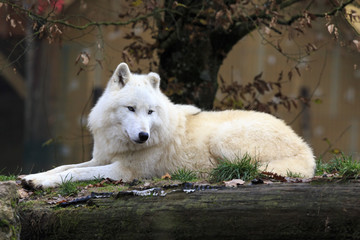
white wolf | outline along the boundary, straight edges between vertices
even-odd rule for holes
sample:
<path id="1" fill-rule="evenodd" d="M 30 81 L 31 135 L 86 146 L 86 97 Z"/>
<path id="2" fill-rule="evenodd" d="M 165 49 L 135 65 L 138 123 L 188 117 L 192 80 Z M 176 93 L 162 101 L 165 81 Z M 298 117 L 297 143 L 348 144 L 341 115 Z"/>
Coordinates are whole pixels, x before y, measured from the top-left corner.
<path id="1" fill-rule="evenodd" d="M 289 171 L 311 178 L 314 174 L 315 162 L 311 148 L 282 121 L 268 114 L 252 111 L 233 111 L 211 112 L 202 111 L 194 106 L 173 104 L 159 89 L 160 79 L 158 74 L 152 73 L 145 75 L 132 74 L 126 63 L 120 63 L 109 81 L 103 94 L 92 110 L 89 117 L 89 126 L 94 138 L 93 160 L 78 164 L 61 166 L 46 172 L 30 175 L 23 177 L 23 183 L 36 188 L 44 188 L 57 186 L 66 178 L 75 181 L 92 179 L 99 176 L 119 180 L 129 181 L 135 178 L 149 178 L 162 175 L 180 168 L 206 172 L 215 166 L 221 158 L 232 159 L 238 158 L 246 154 L 259 161 L 266 170 L 284 175 Z"/>

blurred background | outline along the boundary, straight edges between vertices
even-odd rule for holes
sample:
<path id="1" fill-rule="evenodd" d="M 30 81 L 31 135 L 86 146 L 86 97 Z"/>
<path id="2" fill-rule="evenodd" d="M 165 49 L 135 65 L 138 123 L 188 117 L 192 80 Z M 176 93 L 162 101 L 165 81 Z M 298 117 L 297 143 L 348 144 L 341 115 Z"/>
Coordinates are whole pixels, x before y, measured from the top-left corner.
<path id="1" fill-rule="evenodd" d="M 205 109 L 250 109 L 268 112 L 284 120 L 313 147 L 316 156 L 324 159 L 343 152 L 359 159 L 360 155 L 360 72 L 359 1 L 312 0 L 306 1 L 264 1 L 260 0 L 234 1 L 162 1 L 68 0 L 8 1 L 0 0 L 0 174 L 18 174 L 46 170 L 59 165 L 91 160 L 92 140 L 87 128 L 87 118 L 90 110 L 100 95 L 113 71 L 120 62 L 126 61 L 133 72 L 159 72 L 162 78 L 162 89 L 175 103 L 193 103 Z"/>

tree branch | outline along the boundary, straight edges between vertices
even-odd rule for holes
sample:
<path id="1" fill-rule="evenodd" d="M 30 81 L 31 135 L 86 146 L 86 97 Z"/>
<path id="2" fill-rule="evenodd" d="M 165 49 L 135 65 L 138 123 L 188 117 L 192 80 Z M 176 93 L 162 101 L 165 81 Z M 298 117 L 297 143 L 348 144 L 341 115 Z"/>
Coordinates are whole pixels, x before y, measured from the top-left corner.
<path id="1" fill-rule="evenodd" d="M 341 11 L 348 5 L 354 2 L 356 0 L 347 0 L 347 1 L 343 3 L 339 6 L 326 13 L 310 13 L 309 15 L 315 16 L 316 17 L 323 18 L 327 16 L 332 16 Z M 276 15 L 267 14 L 265 10 L 264 10 L 262 14 L 253 14 L 247 18 L 253 21 L 256 21 L 256 19 L 272 20 L 272 18 Z M 284 20 L 278 19 L 276 23 L 282 25 L 290 25 L 300 18 L 304 18 L 304 14 L 298 14 L 293 16 L 288 20 Z M 289 0 L 284 2 L 279 5 L 280 9 L 283 9 L 288 7 L 294 4 L 303 1 L 301 0 Z"/>
<path id="2" fill-rule="evenodd" d="M 280 9 L 283 9 L 292 5 L 299 2 L 301 2 L 304 0 L 290 0 L 282 2 L 279 6 Z"/>
<path id="3" fill-rule="evenodd" d="M 335 8 L 328 12 L 324 13 L 320 13 L 310 14 L 316 17 L 323 18 L 327 16 L 332 16 L 341 11 L 348 5 L 354 2 L 354 0 L 348 0 L 336 8 Z M 283 25 L 290 25 L 296 21 L 297 20 L 304 17 L 305 16 L 300 14 L 298 15 L 292 16 L 289 20 L 285 21 L 278 20 L 277 23 Z M 269 19 L 271 19 L 271 16 L 269 16 Z M 295 1 L 297 0 L 292 0 Z"/>
<path id="4" fill-rule="evenodd" d="M 30 10 L 24 8 L 24 7 L 6 0 L 0 0 L 1 2 L 10 6 L 13 8 L 18 10 L 22 12 L 34 21 L 50 23 L 51 24 L 59 24 L 63 26 L 78 30 L 84 30 L 90 27 L 95 26 L 123 26 L 138 22 L 155 16 L 163 12 L 170 11 L 177 14 L 179 13 L 176 11 L 165 8 L 158 8 L 150 13 L 146 14 L 130 19 L 126 21 L 96 21 L 87 23 L 83 25 L 76 25 L 71 23 L 64 19 L 51 19 L 49 15 L 45 17 L 35 13 Z"/>

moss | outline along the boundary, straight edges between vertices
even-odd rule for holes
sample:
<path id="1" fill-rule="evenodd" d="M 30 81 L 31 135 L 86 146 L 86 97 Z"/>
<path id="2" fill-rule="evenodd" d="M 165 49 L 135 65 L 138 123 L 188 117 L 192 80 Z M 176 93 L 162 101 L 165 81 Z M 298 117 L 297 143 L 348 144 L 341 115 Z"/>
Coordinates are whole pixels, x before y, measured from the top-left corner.
<path id="1" fill-rule="evenodd" d="M 124 186 L 108 185 L 104 185 L 104 187 L 100 187 L 92 188 L 91 189 L 92 192 L 96 192 L 100 193 L 105 192 L 117 192 L 124 191 L 128 189 L 128 187 Z"/>
<path id="2" fill-rule="evenodd" d="M 18 203 L 17 208 L 18 206 L 19 210 L 23 211 L 27 210 L 31 210 L 33 209 L 35 205 L 39 205 L 41 204 L 40 201 L 36 200 L 28 200 L 26 201 L 25 201 Z"/>
<path id="3" fill-rule="evenodd" d="M 0 219 L 0 228 L 4 228 L 9 226 L 10 224 L 7 220 L 3 219 Z"/>
<path id="4" fill-rule="evenodd" d="M 157 177 L 153 177 L 155 178 L 152 178 L 152 182 L 155 183 L 157 183 L 163 181 L 165 180 Z M 169 181 L 171 180 L 166 180 Z"/>
<path id="5" fill-rule="evenodd" d="M 64 211 L 58 211 L 56 214 L 58 218 L 58 222 L 59 226 L 62 230 L 66 232 L 70 232 L 72 230 L 77 228 L 75 227 L 79 224 L 79 220 L 78 215 L 76 211 L 72 211 L 66 210 Z M 69 217 L 69 214 L 71 214 L 71 217 Z"/>
<path id="6" fill-rule="evenodd" d="M 18 239 L 18 236 L 20 232 L 20 227 L 12 224 L 6 220 L 4 219 L 0 219 L 0 227 L 1 231 L 7 233 L 7 236 L 9 232 L 11 236 L 11 238 L 9 239 L 14 240 Z"/>
<path id="7" fill-rule="evenodd" d="M 14 210 L 17 206 L 17 199 L 13 198 L 11 200 L 11 206 Z"/>

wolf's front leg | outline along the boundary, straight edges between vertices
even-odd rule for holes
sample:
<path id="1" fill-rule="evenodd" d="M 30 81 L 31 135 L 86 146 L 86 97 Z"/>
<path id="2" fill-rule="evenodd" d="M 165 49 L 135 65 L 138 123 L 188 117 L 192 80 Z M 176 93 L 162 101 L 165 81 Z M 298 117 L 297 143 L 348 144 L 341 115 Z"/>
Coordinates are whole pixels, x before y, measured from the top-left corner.
<path id="1" fill-rule="evenodd" d="M 69 169 L 76 168 L 88 167 L 93 166 L 99 165 L 97 161 L 94 159 L 91 160 L 86 162 L 75 164 L 63 165 L 55 168 L 48 171 L 42 173 L 52 174 L 55 173 L 60 173 Z M 41 172 L 40 174 L 42 174 Z"/>
<path id="2" fill-rule="evenodd" d="M 47 172 L 25 176 L 22 180 L 22 185 L 32 188 L 44 188 L 55 187 L 67 181 L 77 181 L 92 180 L 99 177 L 106 178 L 110 178 L 116 180 L 124 179 L 122 175 L 126 178 L 126 173 L 120 170 L 120 162 L 116 162 L 107 165 L 99 166 L 81 167 L 75 168 L 71 168 L 62 172 Z"/>
<path id="3" fill-rule="evenodd" d="M 21 182 L 22 180 L 22 185 L 29 188 L 35 188 L 34 183 L 35 181 L 36 183 L 36 179 L 44 179 L 49 178 L 54 174 L 63 172 L 69 169 L 76 168 L 88 167 L 97 165 L 97 161 L 94 159 L 91 160 L 83 163 L 66 165 L 60 166 L 45 172 L 35 173 L 37 174 L 31 174 L 23 176 L 20 176 Z"/>

